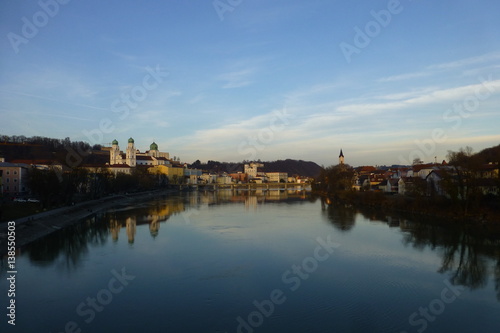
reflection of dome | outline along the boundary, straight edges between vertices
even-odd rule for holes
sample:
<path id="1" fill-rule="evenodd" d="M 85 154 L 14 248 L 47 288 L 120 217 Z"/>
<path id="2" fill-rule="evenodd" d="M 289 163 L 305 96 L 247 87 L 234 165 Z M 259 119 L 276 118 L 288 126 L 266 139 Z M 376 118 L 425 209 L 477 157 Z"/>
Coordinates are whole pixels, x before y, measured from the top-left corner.
<path id="1" fill-rule="evenodd" d="M 129 138 L 128 143 L 134 143 L 134 139 L 133 138 Z"/>
<path id="2" fill-rule="evenodd" d="M 150 150 L 158 150 L 158 146 L 154 141 L 150 146 Z"/>
<path id="3" fill-rule="evenodd" d="M 112 145 L 118 145 L 118 141 L 116 139 L 112 141 Z"/>

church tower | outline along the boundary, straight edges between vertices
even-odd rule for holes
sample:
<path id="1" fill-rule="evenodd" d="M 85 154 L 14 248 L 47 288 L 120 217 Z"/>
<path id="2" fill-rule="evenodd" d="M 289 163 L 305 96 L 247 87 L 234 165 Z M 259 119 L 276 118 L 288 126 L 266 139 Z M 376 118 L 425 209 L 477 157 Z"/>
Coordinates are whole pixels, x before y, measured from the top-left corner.
<path id="1" fill-rule="evenodd" d="M 120 151 L 117 139 L 113 140 L 111 149 L 110 154 L 110 165 L 120 164 L 118 161 L 119 157 L 121 161 L 120 152 Z"/>
<path id="2" fill-rule="evenodd" d="M 339 164 L 342 165 L 344 164 L 344 157 L 342 149 L 340 150 L 339 159 Z"/>
<path id="3" fill-rule="evenodd" d="M 159 153 L 158 146 L 154 141 L 150 146 L 149 155 L 156 158 L 159 157 Z"/>
<path id="4" fill-rule="evenodd" d="M 134 144 L 134 140 L 133 138 L 129 138 L 126 153 L 126 164 L 130 166 L 131 167 L 135 167 L 136 165 L 136 152 Z"/>

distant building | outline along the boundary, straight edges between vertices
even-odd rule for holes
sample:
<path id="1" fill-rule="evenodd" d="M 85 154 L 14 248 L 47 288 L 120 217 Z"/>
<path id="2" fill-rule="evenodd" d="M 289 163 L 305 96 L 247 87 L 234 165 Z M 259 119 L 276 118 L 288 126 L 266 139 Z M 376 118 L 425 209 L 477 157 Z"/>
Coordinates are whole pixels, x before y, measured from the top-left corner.
<path id="1" fill-rule="evenodd" d="M 339 164 L 343 165 L 344 163 L 344 157 L 342 149 L 340 150 L 339 159 Z"/>
<path id="2" fill-rule="evenodd" d="M 143 153 L 135 149 L 135 143 L 133 138 L 129 138 L 125 154 L 120 150 L 118 140 L 113 140 L 111 149 L 109 149 L 110 155 L 110 165 L 123 165 L 125 164 L 131 167 L 134 167 L 138 165 L 148 166 L 165 165 L 170 165 L 169 157 L 169 153 L 159 151 L 158 146 L 154 141 L 150 146 L 150 150 Z"/>
<path id="3" fill-rule="evenodd" d="M 28 193 L 27 181 L 28 171 L 30 167 L 28 164 L 18 163 L 0 162 L 0 171 L 2 174 L 2 181 L 3 185 L 2 188 L 3 194 L 10 195 L 24 195 Z"/>
<path id="4" fill-rule="evenodd" d="M 248 164 L 245 164 L 244 167 L 244 173 L 247 174 L 249 179 L 252 178 L 256 178 L 258 174 L 258 168 L 260 168 L 264 167 L 264 164 L 258 163 L 252 163 Z"/>
<path id="5" fill-rule="evenodd" d="M 220 184 L 233 184 L 233 179 L 228 175 L 221 175 L 217 177 L 217 183 Z"/>
<path id="6" fill-rule="evenodd" d="M 180 167 L 176 167 L 171 165 L 158 165 L 151 167 L 147 170 L 153 174 L 162 174 L 167 176 L 169 180 L 169 181 L 174 182 L 174 180 L 181 181 L 184 177 L 184 168 Z"/>
<path id="7" fill-rule="evenodd" d="M 287 173 L 279 172 L 268 172 L 270 173 L 266 173 L 266 175 L 268 179 L 269 182 L 276 183 L 283 182 L 287 182 L 288 178 L 288 174 Z"/>
<path id="8" fill-rule="evenodd" d="M 414 179 L 411 177 L 401 177 L 398 182 L 398 194 L 404 195 L 410 193 L 413 188 L 414 183 Z"/>
<path id="9" fill-rule="evenodd" d="M 204 184 L 213 184 L 217 182 L 217 175 L 213 174 L 205 173 L 200 177 Z"/>
<path id="10" fill-rule="evenodd" d="M 242 183 L 246 182 L 248 178 L 247 174 L 240 172 L 235 173 L 229 174 L 230 177 L 237 182 L 241 182 Z"/>

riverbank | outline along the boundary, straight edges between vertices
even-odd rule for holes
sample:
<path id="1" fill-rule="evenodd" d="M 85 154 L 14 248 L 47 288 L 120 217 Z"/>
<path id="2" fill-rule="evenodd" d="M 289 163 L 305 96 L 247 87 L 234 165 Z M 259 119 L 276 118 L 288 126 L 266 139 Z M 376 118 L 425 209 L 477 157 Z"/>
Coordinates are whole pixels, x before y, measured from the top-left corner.
<path id="1" fill-rule="evenodd" d="M 445 198 L 439 197 L 435 198 L 427 197 L 413 197 L 397 195 L 389 195 L 379 192 L 365 191 L 367 192 L 343 192 L 335 194 L 331 194 L 324 192 L 317 192 L 315 193 L 325 198 L 330 202 L 351 205 L 363 212 L 372 211 L 377 211 L 390 216 L 403 216 L 407 218 L 424 222 L 430 220 L 434 221 L 438 220 L 440 224 L 445 225 L 463 226 L 466 230 L 486 236 L 500 238 L 500 210 L 498 206 L 490 203 L 483 203 L 480 208 L 476 209 L 465 214 L 462 207 L 458 207 Z"/>
<path id="2" fill-rule="evenodd" d="M 114 195 L 95 200 L 87 201 L 76 204 L 72 206 L 63 207 L 24 217 L 13 221 L 16 223 L 15 234 L 16 250 L 42 237 L 78 222 L 85 218 L 97 213 L 111 208 L 116 205 L 126 204 L 180 192 L 175 189 L 161 190 L 119 195 Z M 2 222 L 0 225 L 0 256 L 7 254 L 7 234 L 8 222 Z"/>

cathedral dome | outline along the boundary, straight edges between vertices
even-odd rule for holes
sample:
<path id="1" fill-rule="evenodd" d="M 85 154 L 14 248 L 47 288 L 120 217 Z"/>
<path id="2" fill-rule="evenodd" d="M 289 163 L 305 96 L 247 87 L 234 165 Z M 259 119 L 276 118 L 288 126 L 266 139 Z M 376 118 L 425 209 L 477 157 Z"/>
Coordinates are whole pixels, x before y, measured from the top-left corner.
<path id="1" fill-rule="evenodd" d="M 150 146 L 150 150 L 158 150 L 158 146 L 154 141 Z"/>
<path id="2" fill-rule="evenodd" d="M 133 138 L 129 138 L 128 143 L 134 143 L 134 139 Z"/>
<path id="3" fill-rule="evenodd" d="M 116 139 L 112 141 L 112 145 L 118 145 L 118 141 Z"/>

